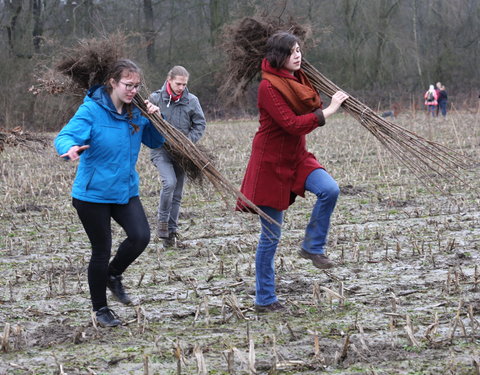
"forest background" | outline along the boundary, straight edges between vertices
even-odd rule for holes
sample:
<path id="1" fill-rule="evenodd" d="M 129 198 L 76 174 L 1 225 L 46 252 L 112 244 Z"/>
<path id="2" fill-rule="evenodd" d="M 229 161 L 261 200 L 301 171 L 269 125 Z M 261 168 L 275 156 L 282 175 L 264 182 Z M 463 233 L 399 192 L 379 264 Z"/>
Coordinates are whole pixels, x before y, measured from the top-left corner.
<path id="1" fill-rule="evenodd" d="M 271 16 L 294 20 L 311 28 L 311 36 L 305 45 L 304 56 L 319 70 L 343 89 L 375 109 L 382 110 L 397 104 L 405 110 L 423 110 L 423 95 L 430 84 L 440 81 L 447 87 L 451 109 L 476 110 L 479 98 L 480 67 L 480 0 L 194 0 L 0 0 L 0 47 L 3 52 L 0 57 L 0 127 L 9 128 L 20 126 L 28 130 L 45 131 L 58 130 L 74 112 L 81 98 L 43 94 L 33 95 L 29 90 L 45 67 L 51 67 L 67 47 L 74 46 L 81 39 L 106 36 L 119 31 L 128 35 L 129 56 L 144 69 L 149 90 L 161 88 L 168 71 L 173 65 L 184 65 L 191 73 L 189 87 L 200 99 L 209 121 L 255 116 L 255 84 L 248 93 L 246 102 L 227 108 L 219 89 L 225 78 L 225 58 L 222 33 L 223 27 L 245 16 Z"/>

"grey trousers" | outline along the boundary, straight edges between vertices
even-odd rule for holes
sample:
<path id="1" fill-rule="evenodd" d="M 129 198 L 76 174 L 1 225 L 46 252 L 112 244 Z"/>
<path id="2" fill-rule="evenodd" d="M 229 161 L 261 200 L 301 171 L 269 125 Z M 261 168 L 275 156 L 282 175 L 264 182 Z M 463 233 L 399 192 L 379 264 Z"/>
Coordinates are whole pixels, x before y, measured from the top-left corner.
<path id="1" fill-rule="evenodd" d="M 157 218 L 159 222 L 167 222 L 168 226 L 169 232 L 177 232 L 178 224 L 178 220 L 185 179 L 185 172 L 177 162 L 171 158 L 170 154 L 161 148 L 152 150 L 151 159 L 159 172 L 162 188 L 160 194 L 160 198 Z"/>

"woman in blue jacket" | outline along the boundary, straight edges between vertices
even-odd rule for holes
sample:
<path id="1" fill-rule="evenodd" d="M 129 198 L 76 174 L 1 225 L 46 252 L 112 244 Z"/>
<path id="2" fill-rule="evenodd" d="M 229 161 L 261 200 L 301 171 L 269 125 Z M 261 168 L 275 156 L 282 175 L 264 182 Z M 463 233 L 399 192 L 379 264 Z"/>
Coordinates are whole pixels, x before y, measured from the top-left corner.
<path id="1" fill-rule="evenodd" d="M 143 252 L 150 240 L 150 228 L 139 198 L 139 177 L 135 167 L 142 142 L 150 148 L 157 148 L 163 145 L 164 139 L 147 118 L 143 117 L 139 109 L 131 103 L 140 87 L 141 71 L 134 62 L 124 59 L 116 62 L 108 75 L 104 86 L 95 86 L 90 89 L 82 104 L 72 118 L 59 133 L 55 140 L 55 147 L 60 156 L 72 160 L 80 159 L 72 190 L 72 201 L 91 243 L 92 253 L 88 269 L 88 281 L 93 309 L 96 313 L 97 322 L 102 326 L 117 326 L 121 323 L 117 316 L 108 308 L 106 294 L 107 286 L 118 300 L 129 305 L 131 301 L 122 284 L 122 274 L 131 263 Z M 120 245 L 116 254 L 110 262 L 112 240 L 111 225 L 112 218 L 125 230 L 127 237 Z M 158 107 L 146 100 L 147 109 L 150 114 L 159 111 Z"/>

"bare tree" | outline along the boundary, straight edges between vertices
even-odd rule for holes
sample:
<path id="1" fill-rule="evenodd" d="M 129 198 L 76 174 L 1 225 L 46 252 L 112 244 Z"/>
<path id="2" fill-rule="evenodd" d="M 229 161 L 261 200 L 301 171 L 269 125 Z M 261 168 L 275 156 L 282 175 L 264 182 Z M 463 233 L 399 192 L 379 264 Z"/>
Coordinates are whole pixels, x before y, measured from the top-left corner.
<path id="1" fill-rule="evenodd" d="M 147 59 L 150 64 L 155 64 L 156 57 L 155 54 L 155 40 L 156 34 L 154 28 L 154 13 L 152 4 L 152 0 L 143 0 L 143 8 L 145 20 L 144 27 L 144 34 L 146 41 L 147 45 L 146 50 L 147 48 Z"/>
<path id="2" fill-rule="evenodd" d="M 43 34 L 43 18 L 42 20 L 43 0 L 31 0 L 32 4 L 31 9 L 32 7 L 33 19 L 33 29 L 32 33 L 34 50 L 37 54 L 40 51 L 41 42 Z"/>
<path id="3" fill-rule="evenodd" d="M 228 14 L 228 1 L 222 0 L 210 0 L 209 6 L 210 14 L 210 42 L 212 46 L 214 46 L 218 35 L 219 30 L 226 21 Z"/>
<path id="4" fill-rule="evenodd" d="M 18 40 L 19 38 L 17 34 L 18 32 L 18 24 L 19 18 L 23 8 L 23 0 L 12 0 L 5 2 L 5 7 L 6 13 L 8 17 L 7 23 L 5 27 L 7 34 L 7 42 L 9 47 L 9 51 L 12 56 L 19 56 L 19 53 L 17 47 Z"/>
<path id="5" fill-rule="evenodd" d="M 374 82 L 381 82 L 382 80 L 381 73 L 386 69 L 386 65 L 384 62 L 384 50 L 386 45 L 391 37 L 389 34 L 389 27 L 393 16 L 399 4 L 398 0 L 393 1 L 391 0 L 379 0 L 378 9 L 378 13 L 376 27 L 376 36 L 374 53 L 374 57 L 371 66 L 370 80 Z"/>

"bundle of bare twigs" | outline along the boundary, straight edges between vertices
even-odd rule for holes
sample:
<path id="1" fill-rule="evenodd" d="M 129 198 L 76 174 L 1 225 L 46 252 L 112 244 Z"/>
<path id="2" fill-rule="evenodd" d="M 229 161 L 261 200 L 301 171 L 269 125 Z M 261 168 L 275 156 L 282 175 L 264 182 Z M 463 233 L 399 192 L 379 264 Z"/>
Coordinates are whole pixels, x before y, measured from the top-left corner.
<path id="1" fill-rule="evenodd" d="M 355 118 L 395 157 L 402 163 L 423 183 L 427 181 L 440 190 L 435 177 L 462 180 L 458 170 L 470 168 L 474 163 L 471 159 L 435 142 L 428 140 L 409 130 L 382 118 L 367 106 L 351 95 L 341 106 Z M 241 97 L 247 86 L 260 71 L 261 62 L 265 54 L 265 47 L 267 39 L 277 31 L 288 31 L 296 35 L 300 40 L 304 40 L 307 33 L 303 27 L 292 21 L 284 22 L 277 18 L 260 18 L 247 17 L 231 25 L 225 31 L 224 48 L 227 54 L 228 75 L 225 80 L 224 91 L 233 92 L 233 98 Z M 337 91 L 342 90 L 317 70 L 307 61 L 303 58 L 302 67 L 311 82 L 318 91 L 330 97 Z"/>
<path id="2" fill-rule="evenodd" d="M 180 155 L 185 160 L 187 160 L 194 165 L 187 168 L 191 171 L 197 169 L 198 173 L 206 177 L 220 194 L 226 202 L 229 196 L 237 199 L 249 209 L 272 223 L 276 222 L 266 214 L 245 196 L 217 170 L 209 156 L 204 151 L 200 149 L 189 139 L 185 135 L 162 118 L 160 113 L 148 114 L 145 103 L 146 95 L 139 92 L 134 98 L 134 103 L 142 112 L 144 116 L 148 118 L 161 134 L 165 137 L 169 150 L 173 150 L 175 154 Z"/>

